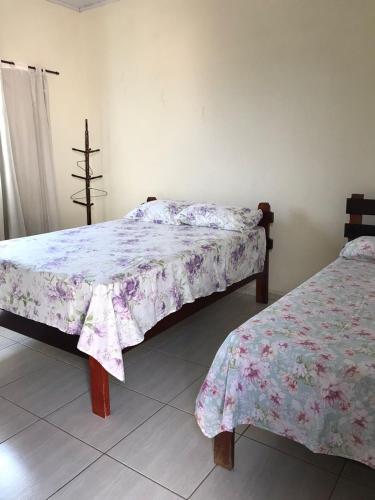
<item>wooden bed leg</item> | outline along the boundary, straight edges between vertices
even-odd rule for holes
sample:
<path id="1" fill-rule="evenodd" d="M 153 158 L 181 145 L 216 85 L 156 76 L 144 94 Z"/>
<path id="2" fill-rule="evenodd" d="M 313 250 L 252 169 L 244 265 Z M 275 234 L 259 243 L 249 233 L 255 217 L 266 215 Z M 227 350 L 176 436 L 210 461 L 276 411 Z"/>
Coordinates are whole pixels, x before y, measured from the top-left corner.
<path id="1" fill-rule="evenodd" d="M 98 361 L 89 355 L 90 382 L 91 388 L 91 395 L 92 409 L 93 413 L 103 418 L 105 418 L 110 415 L 110 407 L 109 384 L 108 373 Z"/>
<path id="2" fill-rule="evenodd" d="M 234 463 L 234 457 L 235 435 L 234 430 L 230 432 L 229 431 L 223 432 L 215 436 L 214 441 L 214 460 L 215 464 L 223 467 L 229 470 L 233 469 Z"/>
<path id="3" fill-rule="evenodd" d="M 267 304 L 268 302 L 268 268 L 266 273 L 264 270 L 263 272 L 260 276 L 256 278 L 256 302 L 258 303 Z M 267 264 L 267 269 L 268 267 L 268 262 Z M 266 262 L 265 265 L 266 267 Z"/>

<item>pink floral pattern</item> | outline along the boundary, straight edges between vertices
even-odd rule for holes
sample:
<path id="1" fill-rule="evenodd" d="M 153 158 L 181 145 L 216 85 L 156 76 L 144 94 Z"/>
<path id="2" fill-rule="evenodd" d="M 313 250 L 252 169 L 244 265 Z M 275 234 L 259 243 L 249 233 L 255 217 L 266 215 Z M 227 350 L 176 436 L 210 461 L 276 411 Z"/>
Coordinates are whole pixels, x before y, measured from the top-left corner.
<path id="1" fill-rule="evenodd" d="M 245 233 L 177 225 L 171 225 L 123 219 L 105 223 L 30 237 L 0 242 L 0 307 L 14 313 L 55 327 L 66 333 L 80 335 L 77 348 L 94 357 L 116 378 L 124 379 L 122 348 L 140 343 L 148 330 L 164 317 L 199 297 L 224 290 L 230 285 L 262 270 L 265 256 L 265 230 L 259 227 Z"/>
<path id="2" fill-rule="evenodd" d="M 196 418 L 205 436 L 212 437 L 223 431 L 228 431 L 241 424 L 251 424 L 302 443 L 314 452 L 336 455 L 356 460 L 375 468 L 375 263 L 339 258 L 305 283 L 245 323 L 229 335 L 219 350 L 199 393 L 196 405 Z"/>
<path id="3" fill-rule="evenodd" d="M 347 243 L 340 253 L 340 256 L 351 259 L 365 260 L 375 262 L 375 236 L 363 236 L 355 239 Z"/>

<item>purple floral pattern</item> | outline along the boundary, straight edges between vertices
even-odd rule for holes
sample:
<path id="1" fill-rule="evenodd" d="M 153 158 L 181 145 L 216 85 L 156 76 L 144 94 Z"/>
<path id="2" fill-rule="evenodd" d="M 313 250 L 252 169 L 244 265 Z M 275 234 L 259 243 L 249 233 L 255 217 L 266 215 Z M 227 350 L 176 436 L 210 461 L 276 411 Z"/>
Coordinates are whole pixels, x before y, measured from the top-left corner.
<path id="1" fill-rule="evenodd" d="M 262 218 L 263 214 L 261 210 L 254 210 L 249 208 L 231 207 L 222 206 L 214 204 L 202 203 L 192 204 L 180 211 L 176 218 L 180 223 L 184 224 L 236 231 L 247 231 L 257 225 Z"/>
<path id="2" fill-rule="evenodd" d="M 142 220 L 145 222 L 152 222 L 160 224 L 165 224 L 180 225 L 181 223 L 177 217 L 180 212 L 191 204 L 191 203 L 185 201 L 163 200 L 155 200 L 150 202 L 142 204 L 127 214 L 125 218 Z"/>
<path id="3" fill-rule="evenodd" d="M 314 452 L 341 456 L 359 461 L 375 468 L 375 263 L 340 258 L 296 289 L 245 323 L 229 335 L 219 350 L 199 393 L 196 405 L 196 418 L 205 436 L 212 437 L 223 431 L 228 431 L 241 424 L 251 424 L 302 443 Z"/>
<path id="4" fill-rule="evenodd" d="M 122 219 L 100 224 L 35 236 L 0 242 L 0 307 L 14 313 L 55 327 L 66 333 L 80 335 L 77 348 L 94 357 L 116 378 L 124 380 L 122 348 L 140 343 L 148 330 L 164 317 L 199 297 L 209 295 L 262 270 L 265 256 L 265 237 L 263 227 L 243 233 L 189 226 L 158 224 L 136 220 Z M 239 255 L 234 266 L 234 254 Z"/>

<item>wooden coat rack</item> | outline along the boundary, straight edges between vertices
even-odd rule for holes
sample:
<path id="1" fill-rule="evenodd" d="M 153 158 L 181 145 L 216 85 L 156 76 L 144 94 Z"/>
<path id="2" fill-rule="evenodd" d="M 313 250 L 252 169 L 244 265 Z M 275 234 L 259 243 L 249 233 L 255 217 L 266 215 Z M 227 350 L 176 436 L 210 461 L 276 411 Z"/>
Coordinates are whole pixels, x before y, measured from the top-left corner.
<path id="1" fill-rule="evenodd" d="M 91 181 L 103 177 L 103 175 L 93 175 L 93 170 L 90 166 L 90 155 L 99 152 L 100 149 L 90 149 L 89 138 L 88 121 L 86 118 L 85 123 L 85 149 L 72 148 L 73 151 L 81 153 L 85 155 L 85 159 L 77 162 L 77 166 L 84 171 L 85 175 L 72 174 L 71 176 L 85 181 L 85 188 L 84 188 L 71 195 L 72 202 L 86 207 L 87 224 L 91 226 L 92 220 L 91 208 L 94 204 L 92 198 L 105 196 L 108 194 L 105 190 L 93 188 L 91 186 Z M 84 168 L 79 164 L 84 163 Z M 94 192 L 100 194 L 92 194 Z"/>

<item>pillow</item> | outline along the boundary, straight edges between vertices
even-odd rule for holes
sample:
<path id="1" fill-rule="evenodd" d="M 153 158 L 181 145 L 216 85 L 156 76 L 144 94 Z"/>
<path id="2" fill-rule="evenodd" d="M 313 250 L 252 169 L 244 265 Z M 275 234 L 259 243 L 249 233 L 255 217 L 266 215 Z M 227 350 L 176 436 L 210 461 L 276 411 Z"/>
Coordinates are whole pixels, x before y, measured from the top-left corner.
<path id="1" fill-rule="evenodd" d="M 375 236 L 363 236 L 355 239 L 347 243 L 341 251 L 339 256 L 349 259 L 354 259 L 358 260 L 371 261 L 375 262 Z"/>
<path id="2" fill-rule="evenodd" d="M 179 213 L 185 208 L 191 204 L 191 203 L 184 201 L 162 200 L 156 200 L 139 205 L 125 216 L 126 219 L 140 219 L 146 222 L 152 222 L 162 224 L 168 224 L 177 225 L 182 224 L 176 218 Z"/>
<path id="3" fill-rule="evenodd" d="M 263 214 L 261 210 L 253 210 L 249 208 L 230 207 L 213 204 L 202 203 L 200 204 L 193 204 L 183 209 L 177 216 L 177 220 L 184 224 L 236 231 L 246 231 L 252 229 L 259 223 L 262 218 Z"/>

